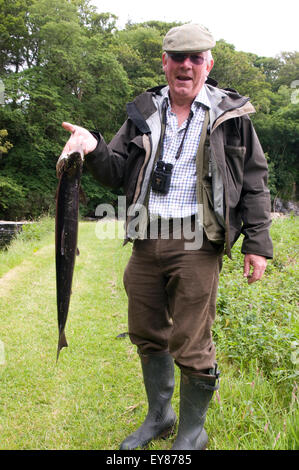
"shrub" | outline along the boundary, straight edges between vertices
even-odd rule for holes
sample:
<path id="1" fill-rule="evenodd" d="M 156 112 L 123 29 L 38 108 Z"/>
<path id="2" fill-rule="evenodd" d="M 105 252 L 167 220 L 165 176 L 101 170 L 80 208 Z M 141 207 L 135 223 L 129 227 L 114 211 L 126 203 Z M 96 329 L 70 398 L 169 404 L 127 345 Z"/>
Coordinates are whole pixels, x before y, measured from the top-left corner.
<path id="1" fill-rule="evenodd" d="M 233 250 L 233 261 L 225 261 L 219 287 L 217 310 L 218 315 L 214 327 L 214 337 L 216 341 L 218 351 L 230 360 L 245 367 L 255 360 L 266 375 L 281 380 L 298 376 L 297 363 L 298 339 L 299 329 L 297 308 L 298 304 L 298 294 L 295 280 L 298 275 L 298 266 L 295 262 L 296 242 L 296 228 L 298 234 L 298 218 L 283 219 L 283 231 L 281 221 L 274 221 L 271 232 L 276 247 L 274 259 L 270 260 L 263 279 L 251 285 L 247 285 L 247 281 L 242 276 L 243 257 L 240 253 L 241 240 Z"/>

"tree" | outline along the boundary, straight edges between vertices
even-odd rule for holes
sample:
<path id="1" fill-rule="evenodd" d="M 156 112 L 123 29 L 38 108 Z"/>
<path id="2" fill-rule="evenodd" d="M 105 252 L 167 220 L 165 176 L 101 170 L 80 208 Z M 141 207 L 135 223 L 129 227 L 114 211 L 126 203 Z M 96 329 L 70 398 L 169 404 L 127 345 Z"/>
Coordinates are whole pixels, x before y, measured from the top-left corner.
<path id="1" fill-rule="evenodd" d="M 5 85 L 5 94 L 0 86 L 0 119 L 1 125 L 0 150 L 5 157 L 0 158 L 0 210 L 3 217 L 34 217 L 54 208 L 57 182 L 55 169 L 56 161 L 69 135 L 61 127 L 61 121 L 69 121 L 92 130 L 99 130 L 108 142 L 126 118 L 125 104 L 146 89 L 165 83 L 161 60 L 163 37 L 170 28 L 179 24 L 156 21 L 126 25 L 124 30 L 116 30 L 116 16 L 105 12 L 99 13 L 89 0 L 0 0 L 0 85 Z M 261 140 L 268 155 L 269 166 L 271 171 L 271 189 L 273 193 L 290 187 L 297 180 L 296 157 L 298 122 L 298 107 L 294 107 L 291 81 L 296 79 L 295 71 L 298 67 L 298 52 L 290 52 L 273 59 L 236 51 L 234 46 L 220 39 L 213 50 L 215 64 L 211 76 L 216 79 L 221 87 L 230 87 L 251 98 L 257 110 L 254 120 Z M 97 203 L 114 201 L 116 194 L 101 187 L 84 172 L 83 179 L 84 187 L 89 203 L 84 210 L 84 214 L 93 215 Z"/>
<path id="2" fill-rule="evenodd" d="M 250 97 L 257 111 L 270 112 L 271 85 L 266 80 L 265 76 L 259 68 L 255 66 L 255 56 L 252 54 L 236 51 L 234 46 L 222 40 L 216 42 L 215 48 L 211 51 L 214 59 L 214 66 L 210 74 L 212 78 L 215 78 L 221 88 L 229 87 L 235 89 L 241 94 Z"/>
<path id="3" fill-rule="evenodd" d="M 0 0 L 0 72 L 1 76 L 12 71 L 18 72 L 23 66 L 26 61 L 26 47 L 28 40 L 27 15 L 29 6 L 34 3 L 35 0 L 32 1 L 28 0 Z"/>
<path id="4" fill-rule="evenodd" d="M 277 77 L 274 82 L 274 91 L 278 90 L 281 85 L 291 86 L 294 81 L 298 81 L 299 77 L 298 73 L 299 67 L 299 51 L 294 51 L 292 52 L 283 52 L 279 57 L 281 64 L 278 71 Z"/>
<path id="5" fill-rule="evenodd" d="M 299 179 L 298 153 L 299 143 L 299 104 L 294 104 L 291 103 L 270 114 L 261 114 L 256 117 L 255 121 L 255 125 L 264 149 L 269 155 L 269 160 L 273 168 L 271 168 L 275 175 L 275 189 L 272 187 L 272 197 L 279 195 L 283 200 L 294 196 L 294 189 L 298 187 Z"/>
<path id="6" fill-rule="evenodd" d="M 127 72 L 129 78 L 133 85 L 132 93 L 134 97 L 146 89 L 165 83 L 165 79 L 162 69 L 162 62 L 161 58 L 162 50 L 162 38 L 160 33 L 156 28 L 137 25 L 131 26 L 127 29 L 118 32 L 116 36 L 118 43 L 115 48 L 115 53 Z"/>
<path id="7" fill-rule="evenodd" d="M 31 4 L 26 13 L 27 39 L 24 50 L 22 67 L 16 68 L 4 77 L 5 87 L 5 106 L 0 108 L 0 118 L 11 137 L 14 147 L 2 163 L 2 175 L 23 189 L 22 194 L 27 198 L 19 206 L 19 214 L 23 210 L 21 217 L 37 215 L 39 211 L 48 210 L 54 207 L 54 197 L 57 184 L 55 166 L 58 157 L 68 136 L 61 126 L 61 122 L 67 120 L 91 129 L 100 129 L 109 141 L 124 119 L 125 104 L 129 97 L 130 89 L 127 74 L 113 53 L 106 46 L 113 42 L 112 34 L 109 30 L 107 15 L 102 31 L 99 22 L 95 25 L 95 9 L 88 10 L 88 2 L 61 0 L 40 0 Z M 103 197 L 104 192 L 107 198 L 109 193 L 98 188 L 99 200 Z M 93 202 L 95 201 L 96 188 L 92 186 Z M 87 193 L 91 184 L 86 177 Z M 89 210 L 94 214 L 94 210 L 89 206 Z"/>
<path id="8" fill-rule="evenodd" d="M 279 71 L 282 65 L 281 60 L 277 57 L 260 57 L 256 55 L 254 57 L 254 65 L 261 70 L 261 71 L 265 76 L 266 80 L 273 85 L 277 79 L 278 77 Z"/>

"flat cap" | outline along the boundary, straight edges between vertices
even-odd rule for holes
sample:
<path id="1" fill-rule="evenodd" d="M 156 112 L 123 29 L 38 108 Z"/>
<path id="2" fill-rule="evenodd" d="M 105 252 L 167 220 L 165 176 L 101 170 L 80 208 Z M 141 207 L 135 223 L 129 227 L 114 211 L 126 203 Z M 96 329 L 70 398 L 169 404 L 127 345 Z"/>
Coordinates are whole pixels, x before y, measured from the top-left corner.
<path id="1" fill-rule="evenodd" d="M 196 24 L 192 24 L 188 23 L 181 26 L 175 27 L 169 30 L 165 36 L 163 42 L 163 50 L 167 52 L 201 52 L 209 50 L 213 48 L 216 43 L 212 35 L 208 29 L 202 25 Z"/>

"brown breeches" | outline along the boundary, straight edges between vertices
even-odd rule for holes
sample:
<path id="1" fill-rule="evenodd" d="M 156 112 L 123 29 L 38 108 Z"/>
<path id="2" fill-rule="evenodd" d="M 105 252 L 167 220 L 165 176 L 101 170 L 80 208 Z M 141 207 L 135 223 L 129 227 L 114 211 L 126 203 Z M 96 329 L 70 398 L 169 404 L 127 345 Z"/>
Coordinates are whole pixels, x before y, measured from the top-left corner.
<path id="1" fill-rule="evenodd" d="M 132 255 L 129 261 L 124 274 L 124 283 L 128 298 L 128 311 L 129 333 L 132 343 L 136 345 L 142 354 L 169 351 L 180 367 L 198 371 L 214 367 L 215 361 L 215 347 L 212 340 L 211 328 L 215 318 L 218 283 L 222 260 L 223 247 L 210 243 L 204 234 L 201 249 L 192 250 L 186 249 L 186 240 L 181 229 L 180 239 L 173 238 L 170 228 L 170 239 L 163 239 L 159 234 L 157 239 L 135 240 L 133 247 Z"/>

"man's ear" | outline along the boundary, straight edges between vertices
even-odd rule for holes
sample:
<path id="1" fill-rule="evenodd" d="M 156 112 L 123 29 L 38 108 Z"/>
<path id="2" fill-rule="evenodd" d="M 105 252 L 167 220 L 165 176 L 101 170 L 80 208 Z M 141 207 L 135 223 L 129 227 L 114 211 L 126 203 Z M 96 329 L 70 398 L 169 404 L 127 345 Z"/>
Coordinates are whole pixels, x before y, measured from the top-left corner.
<path id="1" fill-rule="evenodd" d="M 214 64 L 214 60 L 211 58 L 209 62 L 207 62 L 205 69 L 205 73 L 206 79 L 206 81 L 212 69 Z"/>
<path id="2" fill-rule="evenodd" d="M 214 65 L 214 61 L 212 57 L 210 61 L 211 62 L 207 65 L 208 73 L 208 74 L 210 73 Z"/>
<path id="3" fill-rule="evenodd" d="M 168 57 L 166 52 L 165 51 L 162 55 L 162 63 L 163 71 L 165 71 L 165 67 L 167 64 Z"/>

